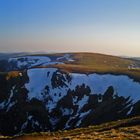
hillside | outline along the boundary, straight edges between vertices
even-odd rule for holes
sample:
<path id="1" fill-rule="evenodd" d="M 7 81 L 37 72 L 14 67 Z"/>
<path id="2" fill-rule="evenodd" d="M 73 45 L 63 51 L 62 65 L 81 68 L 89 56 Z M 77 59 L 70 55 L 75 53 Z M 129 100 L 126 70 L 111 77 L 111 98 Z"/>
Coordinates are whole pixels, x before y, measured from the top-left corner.
<path id="1" fill-rule="evenodd" d="M 118 75 L 122 74 L 129 75 L 129 76 L 135 78 L 133 79 L 139 80 L 140 78 L 140 62 L 134 59 L 130 59 L 114 56 L 101 54 L 93 53 L 72 53 L 71 55 L 74 61 L 72 62 L 67 62 L 63 64 L 52 65 L 49 67 L 54 67 L 59 68 L 65 70 L 69 72 L 84 73 L 98 73 L 102 74 L 107 73 L 118 74 Z M 137 67 L 139 68 L 134 68 Z"/>
<path id="2" fill-rule="evenodd" d="M 106 122 L 115 121 L 122 119 L 136 116 L 140 114 L 140 70 L 138 61 L 113 56 L 91 53 L 68 53 L 66 54 L 63 53 L 59 54 L 34 54 L 12 57 L 7 60 L 2 60 L 0 63 L 1 68 L 0 79 L 0 135 L 10 136 L 36 132 L 41 132 L 65 130 L 86 127 L 90 125 L 98 125 Z"/>
<path id="3" fill-rule="evenodd" d="M 101 125 L 91 126 L 84 128 L 79 128 L 71 130 L 60 131 L 54 132 L 48 132 L 34 133 L 27 135 L 18 136 L 12 137 L 1 137 L 0 139 L 7 140 L 86 140 L 90 139 L 93 140 L 132 140 L 139 140 L 140 138 L 140 117 L 136 117 L 128 119 L 122 120 L 106 123 Z"/>
<path id="4" fill-rule="evenodd" d="M 103 74 L 107 73 L 118 74 L 122 74 L 127 75 L 139 81 L 140 77 L 140 63 L 137 59 L 129 58 L 125 58 L 114 56 L 101 54 L 95 53 L 57 53 L 55 54 L 26 54 L 19 55 L 9 58 L 9 60 L 1 60 L 0 63 L 0 70 L 1 72 L 17 70 L 23 70 L 35 67 L 53 67 L 61 69 L 65 71 L 71 72 L 82 73 L 98 73 Z M 9 57 L 11 56 L 13 55 L 9 55 Z"/>

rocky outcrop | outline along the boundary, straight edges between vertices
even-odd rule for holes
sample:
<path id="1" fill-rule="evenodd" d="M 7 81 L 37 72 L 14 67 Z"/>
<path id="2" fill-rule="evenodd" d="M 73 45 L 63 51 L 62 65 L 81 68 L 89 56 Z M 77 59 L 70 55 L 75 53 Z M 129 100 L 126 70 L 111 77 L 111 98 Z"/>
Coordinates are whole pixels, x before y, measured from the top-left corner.
<path id="1" fill-rule="evenodd" d="M 140 95 L 139 91 L 140 87 L 140 83 L 134 81 L 127 76 L 113 75 L 103 75 L 91 74 L 87 75 L 83 74 L 68 73 L 54 68 L 36 68 L 34 69 L 30 69 L 15 77 L 13 76 L 7 79 L 6 76 L 8 75 L 0 75 L 0 133 L 4 135 L 11 135 L 34 132 L 47 131 L 55 131 L 60 129 L 62 130 L 88 126 L 94 124 L 99 124 L 110 121 L 117 120 L 131 116 L 135 116 L 140 114 Z"/>

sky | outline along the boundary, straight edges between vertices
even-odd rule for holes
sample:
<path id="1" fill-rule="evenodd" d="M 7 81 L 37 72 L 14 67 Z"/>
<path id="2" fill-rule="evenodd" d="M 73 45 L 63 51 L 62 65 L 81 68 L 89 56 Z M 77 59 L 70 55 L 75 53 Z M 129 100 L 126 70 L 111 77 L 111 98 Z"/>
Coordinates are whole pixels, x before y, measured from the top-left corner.
<path id="1" fill-rule="evenodd" d="M 0 0 L 0 52 L 80 52 L 93 52 L 109 54 L 115 55 L 132 56 L 140 56 L 140 0 Z"/>

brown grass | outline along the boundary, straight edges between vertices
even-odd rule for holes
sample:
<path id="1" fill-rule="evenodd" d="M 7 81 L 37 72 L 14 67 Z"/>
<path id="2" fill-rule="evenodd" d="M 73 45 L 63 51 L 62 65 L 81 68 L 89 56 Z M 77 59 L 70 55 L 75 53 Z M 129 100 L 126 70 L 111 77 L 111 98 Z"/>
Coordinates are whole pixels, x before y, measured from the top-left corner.
<path id="1" fill-rule="evenodd" d="M 78 54 L 73 54 L 74 59 L 77 60 L 76 63 L 77 64 L 82 65 L 80 64 L 85 65 L 100 66 L 105 66 L 120 67 L 125 67 L 134 62 L 134 61 L 122 58 L 115 56 L 101 54 L 95 53 L 76 53 Z"/>
<path id="2" fill-rule="evenodd" d="M 126 68 L 115 68 L 107 66 L 105 67 L 106 66 L 102 67 L 96 67 L 83 65 L 67 64 L 59 64 L 55 65 L 45 66 L 47 68 L 58 68 L 64 71 L 71 73 L 81 73 L 88 74 L 92 73 L 105 74 L 123 75 L 126 75 L 136 80 L 136 81 L 140 81 L 140 69 L 132 69 L 130 70 Z M 42 68 L 42 67 L 43 66 L 39 67 Z"/>
<path id="3" fill-rule="evenodd" d="M 124 74 L 122 75 L 127 75 L 135 79 L 136 80 L 140 80 L 140 69 L 128 69 L 128 65 L 129 67 L 132 63 L 133 64 L 139 65 L 139 63 L 136 63 L 138 62 L 133 60 L 121 58 L 116 56 L 106 55 L 94 53 L 71 53 L 72 56 L 75 61 L 73 62 L 68 62 L 65 64 L 59 64 L 47 66 L 48 67 L 53 67 L 61 69 L 68 72 L 83 73 L 89 74 L 90 73 L 94 73 L 105 74 L 109 73 L 119 75 Z M 64 54 L 60 54 L 58 55 L 62 55 Z"/>
<path id="4" fill-rule="evenodd" d="M 128 75 L 128 76 L 133 78 L 138 81 L 140 81 L 140 69 L 128 69 L 128 65 L 129 66 L 132 64 L 140 65 L 140 63 L 137 62 L 139 61 L 133 61 L 135 60 L 121 58 L 116 56 L 106 55 L 95 53 L 70 53 L 75 61 L 73 62 L 66 62 L 66 64 L 60 64 L 45 66 L 46 68 L 51 67 L 53 67 L 61 69 L 64 71 L 78 73 L 83 73 L 87 74 L 92 73 L 106 74 L 111 73 L 109 74 L 124 75 Z M 7 78 L 8 80 L 10 77 L 14 77 L 18 76 L 18 72 L 16 71 L 12 71 L 14 72 L 9 72 Z M 62 56 L 66 53 L 57 53 L 55 54 L 45 54 L 46 56 Z M 40 54 L 38 54 L 42 56 L 43 55 L 44 57 L 44 54 Z M 42 67 L 44 66 L 39 66 Z"/>
<path id="5" fill-rule="evenodd" d="M 6 76 L 6 80 L 10 80 L 8 79 L 19 77 L 19 73 L 21 72 L 18 71 L 10 71 L 12 72 L 8 72 Z"/>

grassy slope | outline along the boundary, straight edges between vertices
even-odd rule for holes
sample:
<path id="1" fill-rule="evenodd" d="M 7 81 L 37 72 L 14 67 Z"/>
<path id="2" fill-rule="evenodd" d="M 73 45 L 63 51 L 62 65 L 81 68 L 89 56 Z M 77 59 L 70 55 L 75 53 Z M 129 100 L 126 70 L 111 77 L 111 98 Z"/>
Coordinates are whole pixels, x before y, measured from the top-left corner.
<path id="1" fill-rule="evenodd" d="M 56 67 L 64 70 L 69 72 L 86 73 L 98 73 L 105 74 L 103 73 L 121 74 L 128 75 L 131 77 L 132 77 L 137 80 L 140 80 L 140 69 L 128 69 L 128 65 L 129 66 L 132 64 L 136 64 L 140 66 L 140 63 L 137 61 L 130 59 L 121 58 L 116 56 L 106 55 L 94 53 L 71 53 L 73 57 L 76 61 L 67 63 L 66 64 L 62 64 L 52 65 L 48 67 Z M 54 54 L 52 55 L 57 55 L 55 54 Z M 62 54 L 61 54 L 59 55 L 64 55 Z"/>
<path id="2" fill-rule="evenodd" d="M 48 133 L 50 132 L 42 133 L 35 133 L 28 135 L 21 136 L 12 138 L 4 138 L 2 139 L 17 140 L 66 140 L 66 137 L 68 140 L 68 138 L 72 140 L 79 140 L 77 139 L 84 140 L 88 139 L 97 140 L 135 140 L 140 140 L 140 116 L 132 118 L 123 120 L 121 120 L 117 121 L 95 126 L 90 126 L 86 128 L 80 128 L 72 130 L 54 132 Z"/>
<path id="3" fill-rule="evenodd" d="M 128 66 L 129 65 L 135 63 L 135 60 L 131 59 L 120 58 L 120 57 L 108 55 L 101 54 L 95 53 L 82 53 L 78 52 L 80 53 L 68 53 L 71 54 L 75 61 L 72 63 L 67 63 L 67 65 L 76 65 L 80 66 L 84 67 L 82 66 L 97 67 L 104 67 L 119 68 L 117 67 L 123 68 L 127 68 Z M 54 56 L 59 57 L 64 56 L 65 53 L 56 53 L 54 54 L 37 54 L 37 56 Z M 31 55 L 34 56 L 36 56 L 36 54 Z"/>
<path id="4" fill-rule="evenodd" d="M 78 52 L 80 53 L 68 53 L 71 54 L 75 61 L 71 64 L 80 65 L 84 66 L 83 65 L 93 66 L 97 67 L 95 66 L 107 66 L 109 65 L 111 67 L 121 67 L 121 68 L 123 67 L 124 68 L 128 66 L 130 64 L 134 63 L 133 58 L 132 60 L 130 59 L 121 58 L 116 56 L 107 55 L 96 53 L 82 53 Z M 55 54 L 38 54 L 38 56 L 55 56 L 60 57 L 64 55 L 66 53 L 57 53 Z M 35 56 L 35 55 L 36 54 L 32 55 Z"/>
<path id="5" fill-rule="evenodd" d="M 136 80 L 140 81 L 140 69 L 128 69 L 128 65 L 129 66 L 132 64 L 136 64 L 140 66 L 140 61 L 132 60 L 134 59 L 129 59 L 121 58 L 116 56 L 106 55 L 94 53 L 70 53 L 75 61 L 73 62 L 66 62 L 66 64 L 59 64 L 47 66 L 45 67 L 54 67 L 62 69 L 62 70 L 70 72 L 83 73 L 89 74 L 90 73 L 98 73 L 103 74 L 107 73 L 114 74 L 121 74 L 128 75 Z M 64 55 L 65 53 L 57 53 L 55 54 L 39 54 L 37 55 L 55 56 L 60 57 Z M 10 75 L 12 74 L 11 72 Z"/>

